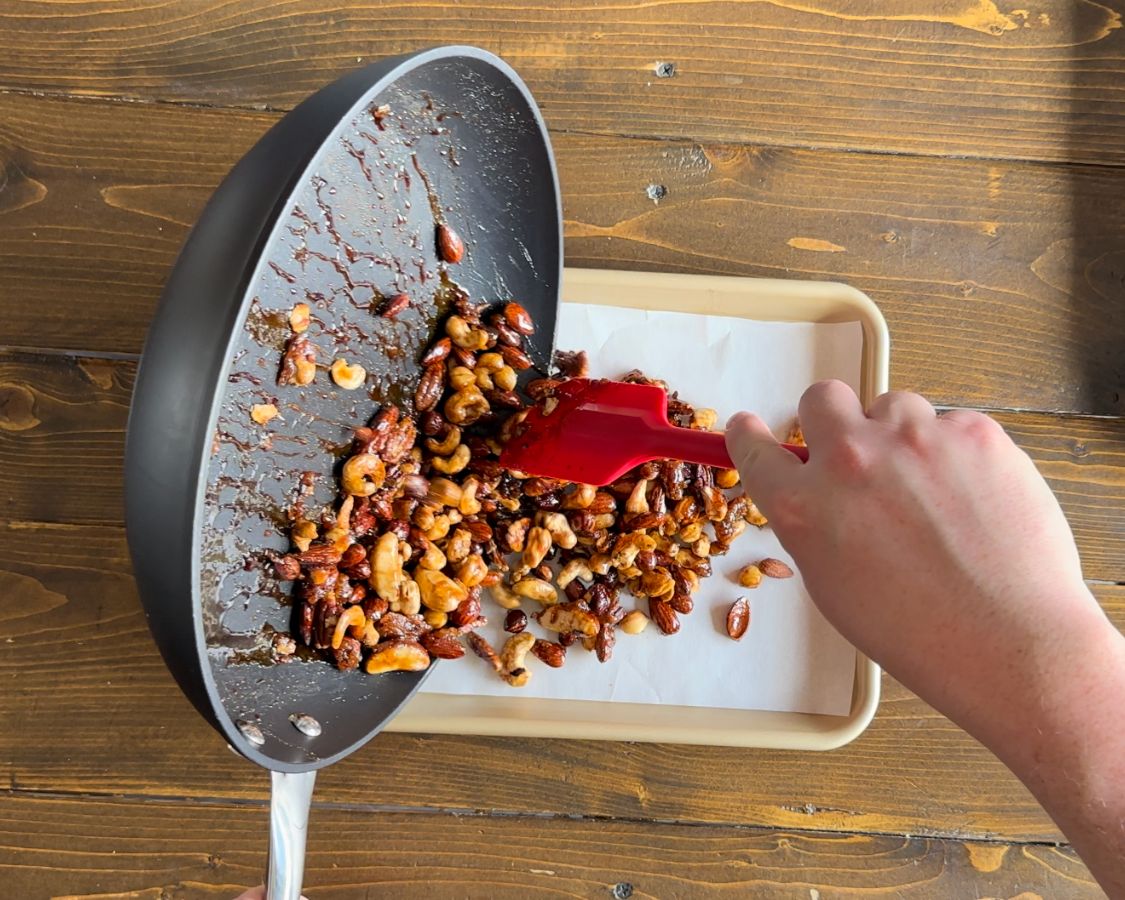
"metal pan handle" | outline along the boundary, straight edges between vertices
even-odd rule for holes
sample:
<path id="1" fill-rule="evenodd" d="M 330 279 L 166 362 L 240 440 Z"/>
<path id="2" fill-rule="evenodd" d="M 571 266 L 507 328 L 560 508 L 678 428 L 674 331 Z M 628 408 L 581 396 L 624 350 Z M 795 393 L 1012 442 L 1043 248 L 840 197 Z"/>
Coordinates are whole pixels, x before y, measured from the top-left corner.
<path id="1" fill-rule="evenodd" d="M 304 868 L 308 820 L 316 772 L 287 773 L 271 771 L 270 833 L 266 898 L 270 900 L 300 900 Z"/>

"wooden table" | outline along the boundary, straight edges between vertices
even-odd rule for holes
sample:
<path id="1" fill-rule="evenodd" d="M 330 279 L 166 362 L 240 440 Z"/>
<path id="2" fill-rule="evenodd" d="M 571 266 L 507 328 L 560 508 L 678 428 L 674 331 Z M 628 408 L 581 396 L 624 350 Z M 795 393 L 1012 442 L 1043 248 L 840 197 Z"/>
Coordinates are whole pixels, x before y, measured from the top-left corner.
<path id="1" fill-rule="evenodd" d="M 145 630 L 122 534 L 121 461 L 129 393 L 148 320 L 176 250 L 216 182 L 282 112 L 340 73 L 374 57 L 441 43 L 474 43 L 504 55 L 528 80 L 552 129 L 564 187 L 568 264 L 849 281 L 878 301 L 892 329 L 894 386 L 922 391 L 936 403 L 991 410 L 1049 478 L 1075 530 L 1092 588 L 1118 626 L 1125 625 L 1125 47 L 1122 0 L 1047 0 L 1031 7 L 1006 0 L 614 3 L 361 2 L 214 0 L 164 3 L 0 2 L 0 423 L 1 756 L 8 784 L 0 800 L 0 893 L 6 897 L 229 898 L 260 878 L 266 843 L 266 777 L 229 752 L 180 695 Z M 877 721 L 854 745 L 823 755 L 675 746 L 387 735 L 320 778 L 306 880 L 313 900 L 359 897 L 826 897 L 865 895 L 924 897 L 1097 897 L 1088 873 L 1029 794 L 980 746 L 888 677 Z"/>

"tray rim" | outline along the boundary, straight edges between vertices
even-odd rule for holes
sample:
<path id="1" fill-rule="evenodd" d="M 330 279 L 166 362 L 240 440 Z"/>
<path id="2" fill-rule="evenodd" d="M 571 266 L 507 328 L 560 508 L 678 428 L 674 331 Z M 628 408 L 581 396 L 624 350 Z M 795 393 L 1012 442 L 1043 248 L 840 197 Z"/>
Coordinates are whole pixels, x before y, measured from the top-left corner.
<path id="1" fill-rule="evenodd" d="M 874 717 L 880 697 L 880 668 L 858 650 L 851 708 L 843 717 L 818 714 L 513 697 L 482 697 L 421 692 L 412 697 L 386 731 L 475 735 L 672 743 L 770 749 L 831 750 L 851 742 L 865 730 Z M 888 389 L 890 341 L 886 321 L 875 303 L 864 293 L 846 283 L 565 267 L 561 295 L 564 302 L 602 303 L 635 308 L 748 317 L 745 304 L 753 303 L 753 318 L 765 321 L 860 322 L 863 332 L 860 396 L 865 406 Z"/>

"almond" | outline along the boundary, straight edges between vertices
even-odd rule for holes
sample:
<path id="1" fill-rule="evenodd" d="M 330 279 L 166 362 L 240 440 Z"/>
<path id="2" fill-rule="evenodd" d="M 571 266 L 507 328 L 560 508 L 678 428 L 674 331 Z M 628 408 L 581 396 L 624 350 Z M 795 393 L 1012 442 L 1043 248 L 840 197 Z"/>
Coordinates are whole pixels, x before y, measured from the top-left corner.
<path id="1" fill-rule="evenodd" d="M 743 597 L 736 600 L 732 605 L 728 613 L 726 623 L 726 629 L 729 636 L 736 641 L 741 639 L 745 634 L 750 622 L 750 607 L 748 599 Z"/>
<path id="2" fill-rule="evenodd" d="M 763 575 L 770 578 L 781 579 L 793 577 L 794 573 L 790 566 L 780 560 L 773 558 L 765 558 L 758 563 L 757 567 Z"/>

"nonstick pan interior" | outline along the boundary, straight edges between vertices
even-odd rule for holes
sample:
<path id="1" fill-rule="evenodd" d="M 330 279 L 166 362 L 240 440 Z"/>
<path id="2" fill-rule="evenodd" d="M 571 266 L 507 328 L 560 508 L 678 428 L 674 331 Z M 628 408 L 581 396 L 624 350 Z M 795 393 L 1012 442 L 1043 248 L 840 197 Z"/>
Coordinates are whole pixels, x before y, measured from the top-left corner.
<path id="1" fill-rule="evenodd" d="M 288 549 L 286 511 L 295 500 L 302 473 L 311 473 L 306 509 L 313 513 L 335 499 L 335 474 L 353 431 L 388 401 L 410 411 L 420 357 L 457 286 L 479 301 L 520 300 L 539 324 L 531 355 L 545 370 L 552 351 L 561 267 L 561 217 L 553 162 L 543 124 L 524 86 L 505 64 L 472 48 L 445 48 L 361 69 L 306 101 L 270 132 L 224 182 L 194 230 L 171 277 L 144 354 L 130 420 L 127 470 L 129 539 L 146 612 L 167 662 L 188 696 L 239 752 L 277 771 L 303 771 L 326 765 L 369 739 L 422 682 L 419 674 L 368 675 L 341 671 L 312 656 L 272 665 L 269 650 L 272 634 L 291 628 L 290 586 L 273 577 L 268 557 Z M 341 355 L 369 372 L 366 388 L 344 392 L 322 371 L 308 388 L 276 386 L 276 375 L 288 329 L 287 313 L 297 301 L 310 304 L 314 321 L 308 333 L 323 365 Z M 445 221 L 464 237 L 467 252 L 460 265 L 445 265 L 435 256 L 436 223 Z M 402 291 L 411 297 L 411 306 L 392 320 L 374 314 L 382 299 Z M 273 402 L 281 414 L 264 428 L 249 420 L 251 405 Z M 311 737 L 294 726 L 293 716 L 315 718 L 321 733 Z"/>

